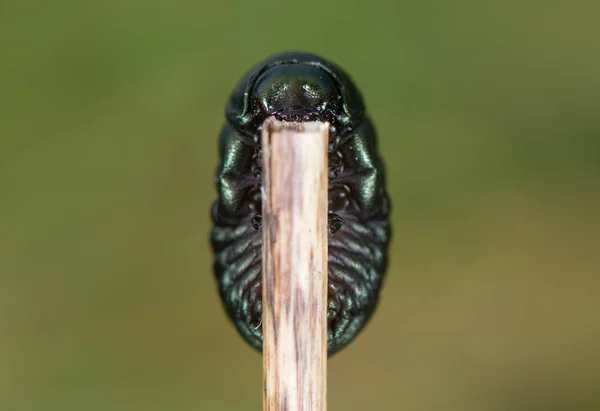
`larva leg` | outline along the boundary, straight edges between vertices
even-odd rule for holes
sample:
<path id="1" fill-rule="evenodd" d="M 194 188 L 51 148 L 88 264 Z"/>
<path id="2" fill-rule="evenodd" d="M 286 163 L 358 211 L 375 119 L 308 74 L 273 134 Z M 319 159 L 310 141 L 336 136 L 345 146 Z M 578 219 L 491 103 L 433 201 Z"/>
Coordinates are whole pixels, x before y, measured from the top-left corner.
<path id="1" fill-rule="evenodd" d="M 382 165 L 377 152 L 375 133 L 369 121 L 365 120 L 330 153 L 330 173 L 333 178 L 330 181 L 330 220 L 338 224 L 334 227 L 330 227 L 329 248 L 329 284 L 334 303 L 330 304 L 328 313 L 330 337 L 329 346 L 330 354 L 336 352 L 353 339 L 368 321 L 376 306 L 385 269 L 387 265 L 387 248 L 390 232 L 388 218 L 389 206 L 385 185 L 385 178 Z"/>

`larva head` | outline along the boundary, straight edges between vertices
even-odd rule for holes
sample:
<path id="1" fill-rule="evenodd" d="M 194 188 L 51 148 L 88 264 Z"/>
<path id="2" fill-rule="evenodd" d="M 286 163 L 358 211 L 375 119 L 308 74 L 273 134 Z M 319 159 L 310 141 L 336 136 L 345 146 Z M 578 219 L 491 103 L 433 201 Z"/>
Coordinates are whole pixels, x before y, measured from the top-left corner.
<path id="1" fill-rule="evenodd" d="M 267 117 L 272 116 L 284 121 L 329 121 L 332 125 L 351 126 L 360 121 L 364 112 L 362 96 L 347 74 L 340 68 L 315 55 L 307 53 L 289 52 L 273 56 L 252 70 L 238 83 L 231 96 L 226 108 L 226 115 L 229 122 L 239 130 L 256 136 L 259 127 Z"/>
<path id="2" fill-rule="evenodd" d="M 341 102 L 341 96 L 333 78 L 327 72 L 316 66 L 304 63 L 297 64 L 282 64 L 271 67 L 259 76 L 250 93 L 250 104 L 257 117 L 267 117 L 271 115 L 282 121 L 309 121 L 313 120 L 330 121 L 334 119 Z"/>

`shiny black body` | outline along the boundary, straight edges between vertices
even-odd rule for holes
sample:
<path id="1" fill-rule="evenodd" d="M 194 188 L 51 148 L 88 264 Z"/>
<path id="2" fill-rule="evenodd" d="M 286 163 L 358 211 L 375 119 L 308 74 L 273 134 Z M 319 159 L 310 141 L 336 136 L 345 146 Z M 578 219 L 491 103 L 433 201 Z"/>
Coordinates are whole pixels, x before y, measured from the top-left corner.
<path id="1" fill-rule="evenodd" d="M 214 268 L 223 302 L 228 314 L 244 338 L 257 349 L 262 348 L 262 262 L 261 201 L 260 194 L 262 167 L 260 143 L 261 125 L 266 118 L 272 115 L 283 121 L 330 121 L 329 162 L 328 324 L 328 352 L 331 356 L 352 341 L 367 322 L 375 309 L 387 264 L 390 227 L 388 219 L 390 206 L 385 187 L 384 169 L 378 151 L 375 130 L 366 114 L 362 96 L 348 75 L 339 67 L 313 54 L 289 52 L 273 56 L 251 70 L 236 86 L 226 106 L 226 121 L 220 134 L 220 164 L 217 171 L 218 198 L 212 208 L 213 227 L 211 241 L 215 253 Z"/>

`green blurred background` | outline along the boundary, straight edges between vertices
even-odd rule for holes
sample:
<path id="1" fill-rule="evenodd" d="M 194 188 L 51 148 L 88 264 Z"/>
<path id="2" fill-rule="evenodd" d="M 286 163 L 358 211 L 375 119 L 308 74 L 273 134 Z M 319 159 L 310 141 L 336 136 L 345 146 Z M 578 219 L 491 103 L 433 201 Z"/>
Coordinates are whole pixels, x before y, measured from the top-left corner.
<path id="1" fill-rule="evenodd" d="M 312 0 L 294 3 L 229 1 L 223 2 L 112 0 L 93 2 L 2 0 L 0 6 L 0 411 L 91 410 L 261 410 L 262 359 L 241 340 L 222 311 L 211 269 L 209 206 L 215 196 L 213 180 L 223 107 L 236 81 L 249 67 L 273 53 L 291 48 L 316 52 L 341 64 L 358 82 L 379 131 L 393 203 L 394 236 L 391 263 L 379 310 L 363 335 L 329 362 L 329 410 L 600 411 L 600 52 L 600 3 L 591 1 L 346 1 L 337 4 Z"/>

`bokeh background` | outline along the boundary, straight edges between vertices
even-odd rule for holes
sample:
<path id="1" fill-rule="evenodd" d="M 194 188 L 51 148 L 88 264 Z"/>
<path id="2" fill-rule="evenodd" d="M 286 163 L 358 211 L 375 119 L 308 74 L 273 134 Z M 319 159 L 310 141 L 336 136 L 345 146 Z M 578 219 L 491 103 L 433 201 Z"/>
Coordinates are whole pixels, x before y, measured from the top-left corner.
<path id="1" fill-rule="evenodd" d="M 378 313 L 360 338 L 329 362 L 329 410 L 600 411 L 600 47 L 599 3 L 591 1 L 368 1 L 279 3 L 275 2 L 156 0 L 53 1 L 5 0 L 0 5 L 0 411 L 261 410 L 262 358 L 242 341 L 222 311 L 211 269 L 209 207 L 215 196 L 213 177 L 217 159 L 217 140 L 225 102 L 236 81 L 249 67 L 272 53 L 290 49 L 314 51 L 342 65 L 359 84 L 379 132 L 394 207 L 392 259 Z"/>

